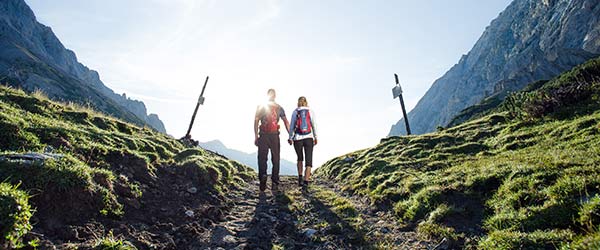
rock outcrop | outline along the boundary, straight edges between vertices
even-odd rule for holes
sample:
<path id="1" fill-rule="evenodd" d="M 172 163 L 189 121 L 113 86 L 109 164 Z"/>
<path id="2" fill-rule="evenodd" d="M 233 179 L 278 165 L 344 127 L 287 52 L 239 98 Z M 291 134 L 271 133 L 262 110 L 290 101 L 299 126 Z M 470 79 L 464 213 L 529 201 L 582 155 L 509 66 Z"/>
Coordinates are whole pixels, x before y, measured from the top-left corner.
<path id="1" fill-rule="evenodd" d="M 2 0 L 0 4 L 0 81 L 30 91 L 41 90 L 53 99 L 78 103 L 92 106 L 101 111 L 140 125 L 148 125 L 161 132 L 166 132 L 163 124 L 156 115 L 148 116 L 144 102 L 132 100 L 125 96 L 116 94 L 101 81 L 98 72 L 91 70 L 79 62 L 74 52 L 65 48 L 50 28 L 38 22 L 33 12 L 23 0 Z"/>
<path id="2" fill-rule="evenodd" d="M 447 73 L 437 80 L 408 115 L 412 132 L 418 134 L 434 131 L 439 126 L 446 126 L 452 118 L 464 109 L 478 103 L 488 96 L 519 90 L 532 82 L 549 79 L 590 59 L 600 55 L 600 0 L 515 0 L 491 23 L 469 53 L 461 58 Z M 391 128 L 390 135 L 405 134 L 404 122 L 401 120 Z"/>

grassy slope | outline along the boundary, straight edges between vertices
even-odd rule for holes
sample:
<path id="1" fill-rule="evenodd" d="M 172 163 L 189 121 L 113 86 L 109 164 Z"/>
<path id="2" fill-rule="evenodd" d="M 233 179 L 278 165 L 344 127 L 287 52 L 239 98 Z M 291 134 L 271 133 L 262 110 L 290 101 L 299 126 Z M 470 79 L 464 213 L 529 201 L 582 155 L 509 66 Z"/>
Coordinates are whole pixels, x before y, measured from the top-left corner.
<path id="1" fill-rule="evenodd" d="M 503 110 L 463 124 L 431 134 L 388 138 L 375 147 L 359 151 L 331 160 L 316 171 L 318 176 L 337 180 L 347 190 L 356 194 L 368 196 L 374 204 L 384 209 L 393 209 L 399 219 L 408 229 L 415 228 L 422 237 L 446 238 L 454 240 L 455 244 L 485 249 L 546 248 L 570 247 L 583 249 L 600 246 L 600 119 L 599 85 L 597 78 L 600 74 L 600 59 L 596 59 L 545 84 L 535 91 L 513 96 L 510 102 L 501 104 Z"/>
<path id="2" fill-rule="evenodd" d="M 198 177 L 196 185 L 202 190 L 217 194 L 223 193 L 231 185 L 252 177 L 252 170 L 242 165 L 200 149 L 187 149 L 178 141 L 151 129 L 138 127 L 76 105 L 65 105 L 51 101 L 40 93 L 28 94 L 20 90 L 0 86 L 0 151 L 4 154 L 16 152 L 40 152 L 49 146 L 53 147 L 56 153 L 65 154 L 63 158 L 34 164 L 30 166 L 19 162 L 0 161 L 0 214 L 0 219 L 9 216 L 14 220 L 2 220 L 0 246 L 17 246 L 21 244 L 15 238 L 22 236 L 29 227 L 27 213 L 17 214 L 11 204 L 30 203 L 19 208 L 29 210 L 29 204 L 36 210 L 33 214 L 43 221 L 46 216 L 56 216 L 68 222 L 70 217 L 79 218 L 109 217 L 118 219 L 124 215 L 123 200 L 139 198 L 144 195 L 142 186 L 152 186 L 158 168 L 180 168 Z"/>

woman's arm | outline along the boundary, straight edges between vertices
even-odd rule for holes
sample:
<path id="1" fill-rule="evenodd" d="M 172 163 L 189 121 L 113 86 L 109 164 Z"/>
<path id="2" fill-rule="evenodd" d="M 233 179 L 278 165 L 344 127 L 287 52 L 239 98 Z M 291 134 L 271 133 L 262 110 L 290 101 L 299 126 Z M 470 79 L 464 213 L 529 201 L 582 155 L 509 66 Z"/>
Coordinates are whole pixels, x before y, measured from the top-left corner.
<path id="1" fill-rule="evenodd" d="M 291 117 L 289 133 L 289 140 L 293 140 L 293 138 L 295 134 L 295 126 L 297 118 L 297 110 L 294 110 L 292 113 Z"/>
<path id="2" fill-rule="evenodd" d="M 313 135 L 315 142 L 317 139 L 317 133 L 315 117 L 314 112 L 311 108 L 309 111 L 310 112 L 310 116 L 311 120 L 310 119 Z"/>

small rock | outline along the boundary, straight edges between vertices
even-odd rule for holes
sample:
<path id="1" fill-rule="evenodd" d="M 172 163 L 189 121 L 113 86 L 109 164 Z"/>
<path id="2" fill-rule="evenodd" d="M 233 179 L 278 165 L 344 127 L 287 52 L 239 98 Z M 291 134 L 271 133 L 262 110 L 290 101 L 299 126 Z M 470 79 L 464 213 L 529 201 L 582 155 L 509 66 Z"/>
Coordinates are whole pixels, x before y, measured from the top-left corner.
<path id="1" fill-rule="evenodd" d="M 450 248 L 450 242 L 447 238 L 443 238 L 433 249 L 438 250 L 446 250 Z"/>
<path id="2" fill-rule="evenodd" d="M 309 238 L 312 238 L 317 232 L 317 230 L 310 228 L 309 229 L 305 229 L 303 233 L 303 234 Z"/>
<path id="3" fill-rule="evenodd" d="M 196 187 L 191 187 L 187 189 L 188 192 L 192 194 L 198 193 L 196 192 L 198 191 Z"/>
<path id="4" fill-rule="evenodd" d="M 381 233 L 386 234 L 390 232 L 390 229 L 388 227 L 384 227 L 380 229 L 380 231 Z"/>
<path id="5" fill-rule="evenodd" d="M 145 224 L 141 223 L 140 222 L 139 227 L 141 231 L 145 231 L 148 230 L 149 226 Z"/>
<path id="6" fill-rule="evenodd" d="M 189 217 L 193 217 L 194 215 L 194 211 L 190 210 L 188 210 L 184 213 Z"/>
<path id="7" fill-rule="evenodd" d="M 352 163 L 356 161 L 355 158 L 348 156 L 345 158 L 344 158 L 343 162 L 346 163 Z"/>
<path id="8" fill-rule="evenodd" d="M 42 163 L 49 159 L 59 159 L 65 156 L 61 154 L 46 153 L 42 153 L 28 152 L 30 153 L 18 154 L 8 154 L 0 155 L 0 160 L 3 161 L 18 162 L 30 165 L 36 163 Z"/>
<path id="9" fill-rule="evenodd" d="M 234 244 L 238 242 L 236 238 L 234 236 L 230 235 L 227 235 L 223 237 L 223 242 L 227 244 Z"/>
<path id="10" fill-rule="evenodd" d="M 48 145 L 44 148 L 44 153 L 54 153 L 55 150 L 52 146 Z"/>
<path id="11" fill-rule="evenodd" d="M 243 243 L 239 245 L 234 248 L 234 250 L 241 250 L 246 249 L 248 248 L 248 244 L 244 243 Z"/>

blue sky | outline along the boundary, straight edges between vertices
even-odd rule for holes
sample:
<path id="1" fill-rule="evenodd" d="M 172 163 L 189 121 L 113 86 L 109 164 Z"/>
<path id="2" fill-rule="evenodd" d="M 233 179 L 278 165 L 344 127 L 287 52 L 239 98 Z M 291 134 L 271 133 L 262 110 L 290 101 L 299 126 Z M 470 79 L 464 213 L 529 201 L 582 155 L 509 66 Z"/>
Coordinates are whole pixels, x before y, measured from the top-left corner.
<path id="1" fill-rule="evenodd" d="M 83 64 L 98 71 L 104 83 L 114 90 L 145 102 L 150 112 L 158 114 L 165 123 L 169 134 L 179 137 L 185 133 L 205 76 L 211 77 L 206 93 L 206 103 L 200 109 L 192 135 L 202 141 L 219 139 L 229 147 L 248 152 L 254 151 L 252 125 L 254 112 L 257 105 L 265 101 L 267 88 L 275 88 L 279 94 L 277 100 L 290 115 L 298 97 L 304 95 L 315 112 L 321 141 L 315 150 L 315 166 L 342 154 L 375 145 L 388 134 L 390 127 L 402 116 L 398 100 L 392 99 L 391 89 L 394 85 L 393 73 L 398 73 L 403 88 L 408 109 L 412 109 L 431 84 L 468 52 L 488 25 L 512 1 L 508 0 L 426 0 L 422 1 L 266 0 L 85 0 L 27 0 L 41 23 L 50 26 L 67 48 L 74 50 Z M 293 148 L 283 145 L 282 157 L 295 161 Z"/>

